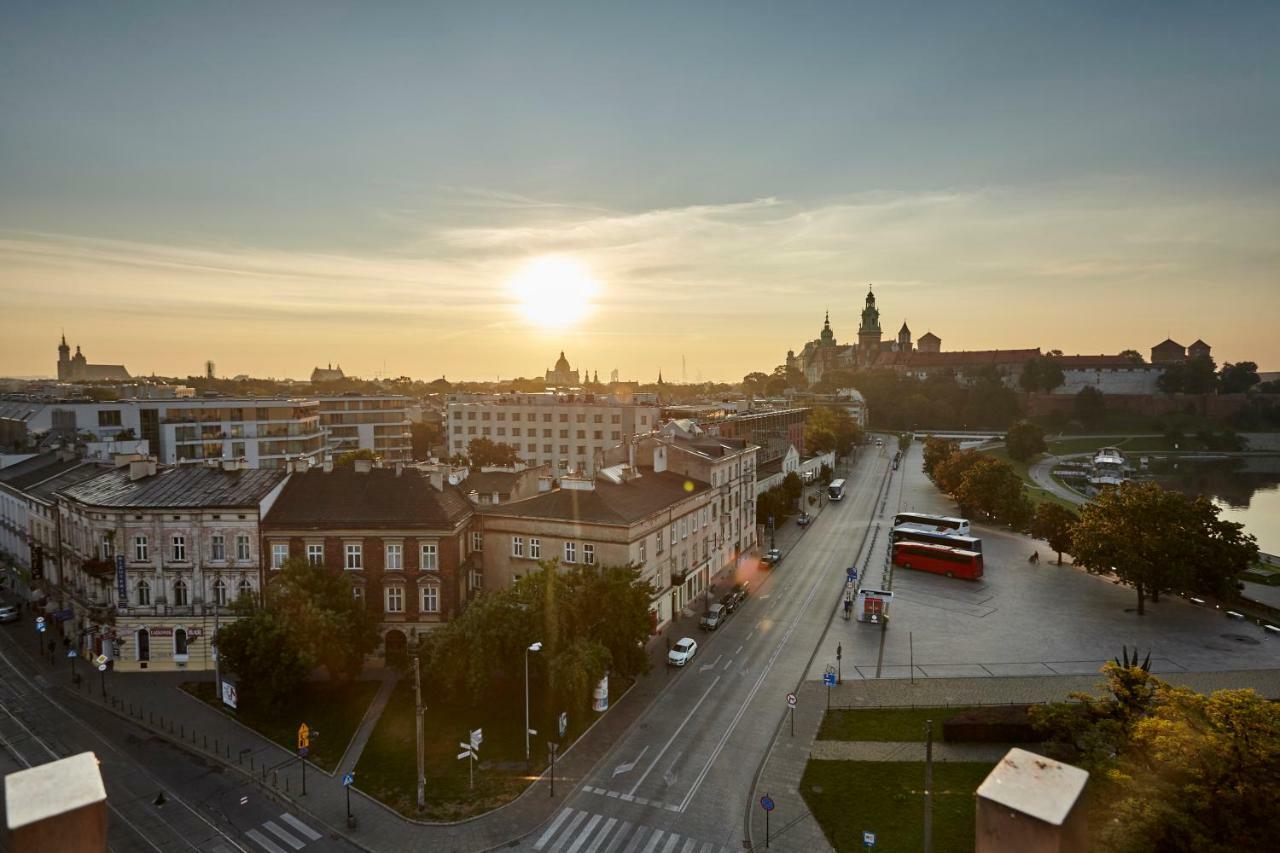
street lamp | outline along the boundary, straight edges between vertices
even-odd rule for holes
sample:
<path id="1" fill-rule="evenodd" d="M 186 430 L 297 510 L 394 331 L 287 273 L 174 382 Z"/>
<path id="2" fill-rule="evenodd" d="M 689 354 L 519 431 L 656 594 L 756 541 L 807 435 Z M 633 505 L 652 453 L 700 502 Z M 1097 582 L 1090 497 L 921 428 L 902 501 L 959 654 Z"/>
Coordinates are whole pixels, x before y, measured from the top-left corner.
<path id="1" fill-rule="evenodd" d="M 541 641 L 533 643 L 527 647 L 525 657 L 525 735 L 526 757 L 526 765 L 530 760 L 530 732 L 529 709 L 529 683 L 528 668 L 529 652 L 539 652 L 542 647 Z"/>

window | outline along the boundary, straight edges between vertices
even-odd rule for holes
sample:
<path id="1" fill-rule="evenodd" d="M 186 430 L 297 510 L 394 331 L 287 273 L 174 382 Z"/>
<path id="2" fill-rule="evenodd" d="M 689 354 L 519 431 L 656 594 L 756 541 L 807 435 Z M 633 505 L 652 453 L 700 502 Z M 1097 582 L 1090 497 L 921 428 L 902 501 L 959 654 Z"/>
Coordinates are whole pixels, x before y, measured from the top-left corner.
<path id="1" fill-rule="evenodd" d="M 593 422 L 597 424 L 603 423 L 603 415 L 599 414 L 595 414 L 593 417 Z"/>
<path id="2" fill-rule="evenodd" d="M 599 430 L 594 430 L 593 433 L 593 439 L 598 441 L 603 439 L 603 433 Z"/>
<path id="3" fill-rule="evenodd" d="M 352 595 L 354 600 L 363 604 L 364 600 L 364 588 L 361 586 L 352 586 Z"/>
<path id="4" fill-rule="evenodd" d="M 655 555 L 661 555 L 664 551 L 664 537 L 662 531 L 659 531 L 655 537 Z"/>
<path id="5" fill-rule="evenodd" d="M 611 424 L 620 424 L 620 414 L 612 414 L 610 420 Z"/>
<path id="6" fill-rule="evenodd" d="M 434 571 L 438 570 L 438 547 L 436 543 L 423 543 L 420 549 L 420 569 L 426 571 Z"/>
<path id="7" fill-rule="evenodd" d="M 433 585 L 421 587 L 421 613 L 439 613 L 439 591 L 437 586 Z"/>
<path id="8" fill-rule="evenodd" d="M 584 562 L 588 565 L 595 565 L 595 553 L 593 544 L 588 543 L 583 545 L 583 554 Z"/>
<path id="9" fill-rule="evenodd" d="M 236 561 L 248 562 L 251 558 L 249 535 L 238 534 L 236 538 Z"/>
<path id="10" fill-rule="evenodd" d="M 185 629 L 177 628 L 174 632 L 174 650 L 175 656 L 187 656 L 188 652 L 187 643 L 187 633 Z"/>
<path id="11" fill-rule="evenodd" d="M 562 439 L 567 439 L 569 436 L 569 432 L 566 428 L 559 431 L 559 437 Z"/>
<path id="12" fill-rule="evenodd" d="M 151 593 L 149 583 L 145 580 L 140 580 L 137 585 L 137 603 L 141 606 L 149 606 L 151 603 Z"/>
<path id="13" fill-rule="evenodd" d="M 286 543 L 273 543 L 271 547 L 271 567 L 274 569 L 280 569 L 288 558 L 289 554 L 289 545 Z"/>
<path id="14" fill-rule="evenodd" d="M 252 596 L 253 592 L 253 588 L 251 582 L 245 578 L 239 581 L 237 588 L 237 592 L 238 598 L 243 598 L 247 596 Z"/>
<path id="15" fill-rule="evenodd" d="M 118 410 L 98 410 L 98 427 L 121 426 L 121 412 Z"/>
<path id="16" fill-rule="evenodd" d="M 171 542 L 171 559 L 174 561 L 186 561 L 185 541 L 185 537 L 181 535 L 173 535 Z"/>
<path id="17" fill-rule="evenodd" d="M 586 437 L 586 430 L 576 430 L 576 438 L 579 440 L 584 440 Z"/>
<path id="18" fill-rule="evenodd" d="M 385 600 L 385 611 L 388 613 L 402 613 L 404 609 L 404 592 L 403 587 L 397 586 L 389 586 L 384 590 Z"/>
<path id="19" fill-rule="evenodd" d="M 211 537 L 210 543 L 211 543 L 210 557 L 211 561 L 221 562 L 225 560 L 226 555 L 225 542 L 225 536 L 221 534 L 216 534 Z"/>
<path id="20" fill-rule="evenodd" d="M 565 413 L 561 413 L 559 416 L 559 422 L 568 422 L 568 415 Z"/>
<path id="21" fill-rule="evenodd" d="M 173 589 L 174 606 L 186 606 L 188 603 L 188 591 L 187 584 L 180 579 L 174 582 Z"/>
<path id="22" fill-rule="evenodd" d="M 307 550 L 307 559 L 310 565 L 315 566 L 323 565 L 324 561 L 324 544 L 312 543 L 306 546 Z"/>
<path id="23" fill-rule="evenodd" d="M 345 546 L 345 569 L 350 570 L 360 570 L 363 568 L 362 563 L 362 545 L 358 543 L 347 543 Z"/>
<path id="24" fill-rule="evenodd" d="M 643 540 L 639 544 L 639 562 L 643 565 L 646 561 L 646 544 Z"/>
<path id="25" fill-rule="evenodd" d="M 524 557 L 524 542 L 523 537 L 513 536 L 512 539 L 512 546 L 511 555 L 514 557 Z"/>
<path id="26" fill-rule="evenodd" d="M 682 518 L 679 520 L 680 538 L 683 539 L 687 538 L 688 534 L 688 518 Z"/>
<path id="27" fill-rule="evenodd" d="M 213 590 L 213 594 L 215 605 L 221 607 L 227 606 L 227 586 L 225 581 L 220 578 L 214 581 Z"/>
<path id="28" fill-rule="evenodd" d="M 574 542 L 568 541 L 564 543 L 564 562 L 569 563 L 576 563 L 576 543 Z"/>
<path id="29" fill-rule="evenodd" d="M 472 551 L 483 551 L 483 535 L 479 532 L 472 532 L 471 537 L 471 541 Z"/>
<path id="30" fill-rule="evenodd" d="M 540 559 L 541 555 L 540 543 L 540 539 L 532 537 L 529 540 L 529 555 L 531 559 Z"/>
<path id="31" fill-rule="evenodd" d="M 384 568 L 389 571 L 403 570 L 403 545 L 398 543 L 390 543 L 385 545 L 385 564 Z"/>
<path id="32" fill-rule="evenodd" d="M 553 416 L 549 413 L 543 413 L 543 422 L 551 422 Z"/>
<path id="33" fill-rule="evenodd" d="M 674 545 L 678 542 L 677 529 L 674 523 L 669 526 L 669 530 L 670 544 Z"/>

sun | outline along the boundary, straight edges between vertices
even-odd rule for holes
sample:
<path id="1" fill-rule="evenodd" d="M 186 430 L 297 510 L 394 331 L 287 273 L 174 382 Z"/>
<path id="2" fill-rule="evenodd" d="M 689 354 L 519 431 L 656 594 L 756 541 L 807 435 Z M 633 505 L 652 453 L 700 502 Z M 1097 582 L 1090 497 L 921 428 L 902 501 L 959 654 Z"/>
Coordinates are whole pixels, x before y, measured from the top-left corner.
<path id="1" fill-rule="evenodd" d="M 556 329 L 573 325 L 587 316 L 591 309 L 591 299 L 598 290 L 598 286 L 585 265 L 573 259 L 561 256 L 545 256 L 529 261 L 510 281 L 508 286 L 518 301 L 521 311 L 530 322 L 543 328 Z"/>

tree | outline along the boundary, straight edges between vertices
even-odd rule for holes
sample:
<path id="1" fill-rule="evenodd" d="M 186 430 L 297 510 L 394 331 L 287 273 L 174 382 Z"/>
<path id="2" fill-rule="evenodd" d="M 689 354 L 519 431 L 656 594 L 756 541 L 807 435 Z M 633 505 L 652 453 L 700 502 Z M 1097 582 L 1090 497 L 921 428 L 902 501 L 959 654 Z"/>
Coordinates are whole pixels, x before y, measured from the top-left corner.
<path id="1" fill-rule="evenodd" d="M 1010 457 L 1016 460 L 1024 462 L 1047 450 L 1043 428 L 1029 421 L 1023 420 L 1015 423 L 1011 426 L 1006 435 L 1006 444 Z"/>
<path id="2" fill-rule="evenodd" d="M 786 474 L 781 485 L 781 490 L 785 500 L 788 511 L 797 506 L 797 503 L 802 495 L 804 487 L 803 482 L 796 472 L 793 471 Z"/>
<path id="3" fill-rule="evenodd" d="M 1212 357 L 1200 356 L 1185 361 L 1170 364 L 1166 367 L 1157 381 L 1157 388 L 1165 393 L 1207 394 L 1212 392 L 1217 388 L 1219 379 Z"/>
<path id="4" fill-rule="evenodd" d="M 846 456 L 862 439 L 862 431 L 846 410 L 839 408 L 816 406 L 810 410 L 805 427 L 805 445 L 807 450 L 818 453 L 834 452 L 840 456 Z"/>
<path id="5" fill-rule="evenodd" d="M 963 510 L 975 510 L 1016 527 L 1024 525 L 1030 513 L 1029 504 L 1023 492 L 1022 481 L 1010 466 L 989 456 L 979 454 L 978 458 L 967 467 L 951 494 Z"/>
<path id="6" fill-rule="evenodd" d="M 1229 394 L 1234 393 L 1244 393 L 1260 382 L 1256 363 L 1247 361 L 1235 363 L 1226 363 L 1219 372 L 1218 383 L 1219 393 Z"/>
<path id="7" fill-rule="evenodd" d="M 443 435 L 440 425 L 427 422 L 417 422 L 410 425 L 412 453 L 415 460 L 425 460 L 431 456 L 431 448 L 441 443 L 443 439 Z"/>
<path id="8" fill-rule="evenodd" d="M 1034 537 L 1046 540 L 1050 548 L 1056 552 L 1058 565 L 1062 564 L 1062 552 L 1072 550 L 1072 529 L 1079 519 L 1076 514 L 1062 505 L 1045 501 L 1036 507 L 1031 524 L 1031 533 Z"/>
<path id="9" fill-rule="evenodd" d="M 521 461 L 516 447 L 503 443 L 496 443 L 485 437 L 478 437 L 471 440 L 468 447 L 470 463 L 476 467 L 497 466 L 510 467 L 515 465 Z"/>
<path id="10" fill-rule="evenodd" d="M 833 468 L 825 463 L 823 463 L 820 468 L 818 478 L 820 483 L 825 484 L 823 485 L 830 483 L 833 478 L 834 474 Z"/>
<path id="11" fill-rule="evenodd" d="M 1020 386 L 1027 392 L 1040 391 L 1048 394 L 1066 381 L 1063 372 L 1057 358 L 1047 355 L 1032 358 L 1024 364 L 1019 380 Z"/>
<path id="12" fill-rule="evenodd" d="M 1105 417 L 1106 407 L 1105 398 L 1103 392 L 1095 386 L 1085 386 L 1075 395 L 1073 406 L 1076 418 L 1086 427 L 1093 428 L 1100 426 Z"/>
<path id="13" fill-rule="evenodd" d="M 936 468 L 956 451 L 958 446 L 955 441 L 941 438 L 934 436 L 930 436 L 925 439 L 923 453 L 923 469 L 925 474 L 936 481 L 935 472 Z"/>
<path id="14" fill-rule="evenodd" d="M 1145 364 L 1145 360 L 1141 353 L 1132 349 L 1121 350 L 1119 355 L 1125 358 L 1130 362 L 1137 365 Z"/>
<path id="15" fill-rule="evenodd" d="M 311 668 L 323 665 L 334 679 L 352 680 L 360 674 L 365 656 L 373 651 L 379 643 L 377 615 L 361 601 L 353 598 L 350 582 L 342 571 L 312 565 L 304 558 L 292 558 L 286 561 L 267 587 L 264 606 L 289 633 Z"/>
<path id="16" fill-rule="evenodd" d="M 257 609 L 248 615 L 221 627 L 217 636 L 217 651 L 224 669 L 238 675 L 239 701 L 250 707 L 269 709 L 281 708 L 304 681 L 310 669 L 309 662 L 294 636 L 277 614 L 266 610 Z"/>
<path id="17" fill-rule="evenodd" d="M 343 452 L 337 455 L 334 460 L 334 466 L 336 469 L 353 468 L 356 460 L 364 460 L 377 461 L 380 457 L 374 450 L 366 448 L 361 448 L 356 450 Z"/>
<path id="18" fill-rule="evenodd" d="M 742 386 L 744 395 L 749 397 L 762 396 L 766 393 L 767 386 L 770 376 L 761 372 L 753 372 L 744 376 Z"/>

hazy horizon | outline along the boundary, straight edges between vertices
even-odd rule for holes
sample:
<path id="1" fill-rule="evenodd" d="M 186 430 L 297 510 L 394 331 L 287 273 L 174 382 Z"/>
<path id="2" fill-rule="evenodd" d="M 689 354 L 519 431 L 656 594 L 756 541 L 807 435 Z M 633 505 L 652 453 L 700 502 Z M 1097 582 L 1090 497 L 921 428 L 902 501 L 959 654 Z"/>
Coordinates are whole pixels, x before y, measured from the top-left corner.
<path id="1" fill-rule="evenodd" d="M 542 375 L 563 349 L 573 366 L 642 381 L 681 380 L 729 381 L 772 368 L 819 333 L 826 310 L 840 342 L 853 342 L 867 285 L 874 284 L 886 341 L 907 321 L 915 338 L 932 330 L 947 350 L 1034 347 L 1093 354 L 1204 338 L 1218 362 L 1254 360 L 1262 370 L 1280 370 L 1280 156 L 1280 5 L 986 3 L 885 9 L 843 3 L 650 5 L 629 9 L 570 4 L 433 7 L 296 3 L 202 6 L 11 3 L 0 10 L 0 107 L 7 119 L 0 129 L 0 375 L 54 375 L 59 334 L 97 363 L 122 363 L 134 374 L 199 375 L 210 358 L 220 374 L 307 378 L 313 366 L 339 363 L 348 374 L 484 380 Z M 550 313 L 537 305 L 539 288 L 555 288 L 573 305 Z"/>

